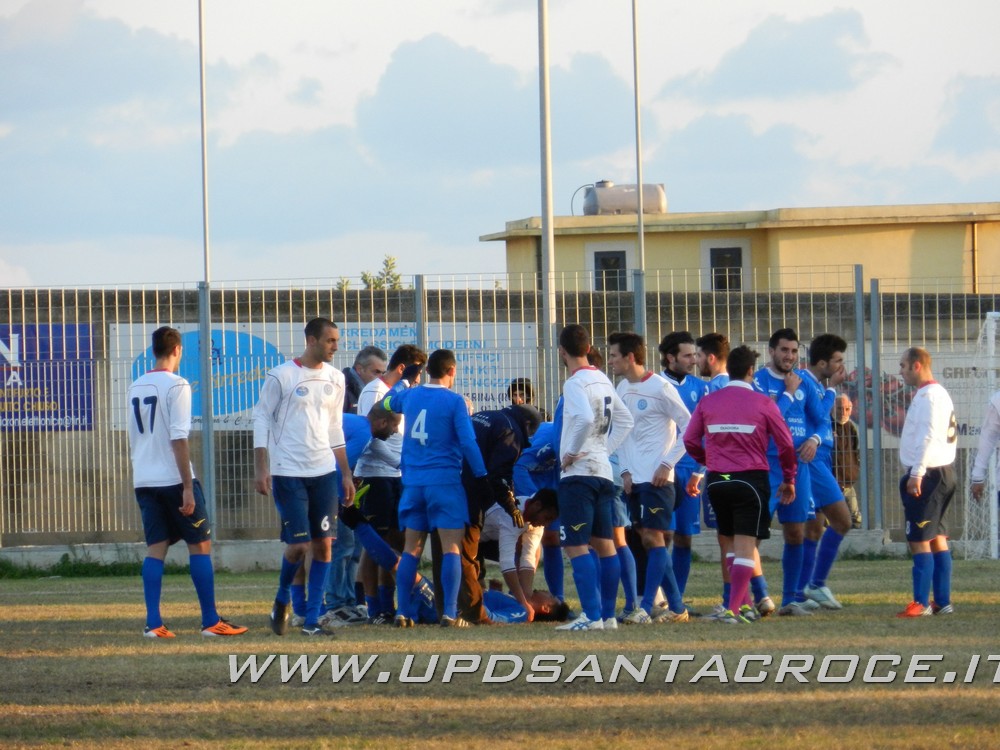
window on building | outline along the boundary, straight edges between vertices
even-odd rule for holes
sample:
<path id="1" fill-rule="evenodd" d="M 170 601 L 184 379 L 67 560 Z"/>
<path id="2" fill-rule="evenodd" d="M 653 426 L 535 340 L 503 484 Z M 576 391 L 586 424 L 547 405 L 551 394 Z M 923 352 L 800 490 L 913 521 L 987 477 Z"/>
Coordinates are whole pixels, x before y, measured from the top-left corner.
<path id="1" fill-rule="evenodd" d="M 710 266 L 712 282 L 712 291 L 738 292 L 743 290 L 743 263 L 742 258 L 743 252 L 741 247 L 711 247 L 710 252 Z"/>
<path id="2" fill-rule="evenodd" d="M 597 251 L 593 253 L 595 276 L 595 290 L 604 292 L 613 291 L 627 291 L 627 259 L 625 251 Z"/>

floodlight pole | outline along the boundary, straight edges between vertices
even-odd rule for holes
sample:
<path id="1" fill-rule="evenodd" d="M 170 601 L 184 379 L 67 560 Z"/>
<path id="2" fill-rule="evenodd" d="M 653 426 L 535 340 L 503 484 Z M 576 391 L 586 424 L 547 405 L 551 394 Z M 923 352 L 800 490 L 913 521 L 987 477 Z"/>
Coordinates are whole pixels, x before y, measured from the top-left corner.
<path id="1" fill-rule="evenodd" d="M 199 285 L 199 391 L 202 420 L 202 474 L 201 479 L 210 523 L 216 525 L 214 439 L 213 388 L 211 322 L 211 275 L 209 229 L 207 147 L 206 104 L 206 84 L 204 46 L 204 0 L 198 0 L 200 97 L 203 244 L 204 280 Z"/>
<path id="2" fill-rule="evenodd" d="M 640 76 L 639 53 L 638 18 L 637 0 L 632 0 L 633 71 L 634 75 L 634 96 L 637 186 L 637 245 L 638 251 L 637 266 L 640 277 L 645 271 L 644 208 L 640 98 Z M 633 294 L 637 296 L 635 304 L 635 331 L 645 338 L 646 327 L 645 283 L 639 287 L 634 286 Z"/>
<path id="3" fill-rule="evenodd" d="M 554 239 L 553 216 L 550 93 L 548 41 L 548 0 L 538 0 L 540 128 L 541 156 L 541 192 L 542 204 L 541 229 L 542 303 L 541 360 L 545 374 L 545 392 L 554 407 L 559 377 L 559 359 L 556 352 L 556 303 L 554 285 Z"/>

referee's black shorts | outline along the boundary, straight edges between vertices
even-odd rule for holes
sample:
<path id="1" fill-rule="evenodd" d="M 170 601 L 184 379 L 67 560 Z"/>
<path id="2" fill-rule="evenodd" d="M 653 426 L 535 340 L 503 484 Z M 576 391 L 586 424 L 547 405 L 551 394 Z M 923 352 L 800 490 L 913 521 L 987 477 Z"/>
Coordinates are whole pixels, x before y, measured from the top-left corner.
<path id="1" fill-rule="evenodd" d="M 765 539 L 770 538 L 770 521 L 769 500 L 771 492 L 768 471 L 759 470 L 724 473 L 709 470 L 706 476 L 706 492 L 717 517 L 719 534 L 725 536 L 739 535 Z"/>

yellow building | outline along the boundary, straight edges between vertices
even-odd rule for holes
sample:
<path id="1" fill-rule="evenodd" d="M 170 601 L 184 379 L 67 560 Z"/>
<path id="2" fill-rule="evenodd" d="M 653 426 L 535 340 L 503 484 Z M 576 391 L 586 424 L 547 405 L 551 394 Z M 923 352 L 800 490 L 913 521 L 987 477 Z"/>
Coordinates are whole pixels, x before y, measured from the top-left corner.
<path id="1" fill-rule="evenodd" d="M 792 281 L 767 271 L 863 265 L 866 289 L 871 278 L 943 282 L 942 291 L 977 292 L 983 279 L 1000 274 L 1000 202 L 986 203 L 807 208 L 728 212 L 644 214 L 645 269 L 649 272 L 685 270 L 699 291 L 788 291 Z M 637 214 L 554 217 L 555 272 L 561 276 L 581 271 L 596 290 L 623 290 L 631 288 L 630 270 L 638 268 Z M 507 272 L 531 274 L 541 271 L 541 218 L 532 217 L 508 222 L 504 231 L 480 237 L 481 241 L 505 241 Z"/>

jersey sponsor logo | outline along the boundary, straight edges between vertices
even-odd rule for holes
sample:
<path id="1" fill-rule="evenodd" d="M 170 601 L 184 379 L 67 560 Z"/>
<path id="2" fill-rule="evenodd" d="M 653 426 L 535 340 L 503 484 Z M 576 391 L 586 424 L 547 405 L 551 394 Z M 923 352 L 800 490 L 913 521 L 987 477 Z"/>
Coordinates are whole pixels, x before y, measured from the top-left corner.
<path id="1" fill-rule="evenodd" d="M 638 410 L 642 411 L 647 409 L 649 403 L 644 399 L 640 399 L 636 405 Z"/>
<path id="2" fill-rule="evenodd" d="M 295 394 L 300 397 L 305 397 L 308 393 L 308 388 L 303 385 L 299 385 L 295 390 Z"/>
<path id="3" fill-rule="evenodd" d="M 581 524 L 571 525 L 570 528 L 575 531 L 579 531 L 587 524 L 583 523 L 579 523 Z"/>
<path id="4" fill-rule="evenodd" d="M 713 434 L 726 433 L 753 434 L 756 429 L 756 425 L 746 424 L 729 423 L 727 424 L 720 424 L 708 425 L 707 431 Z"/>
<path id="5" fill-rule="evenodd" d="M 800 401 L 804 400 L 805 396 L 805 392 L 801 389 L 797 389 L 795 393 L 795 399 L 799 401 Z"/>

